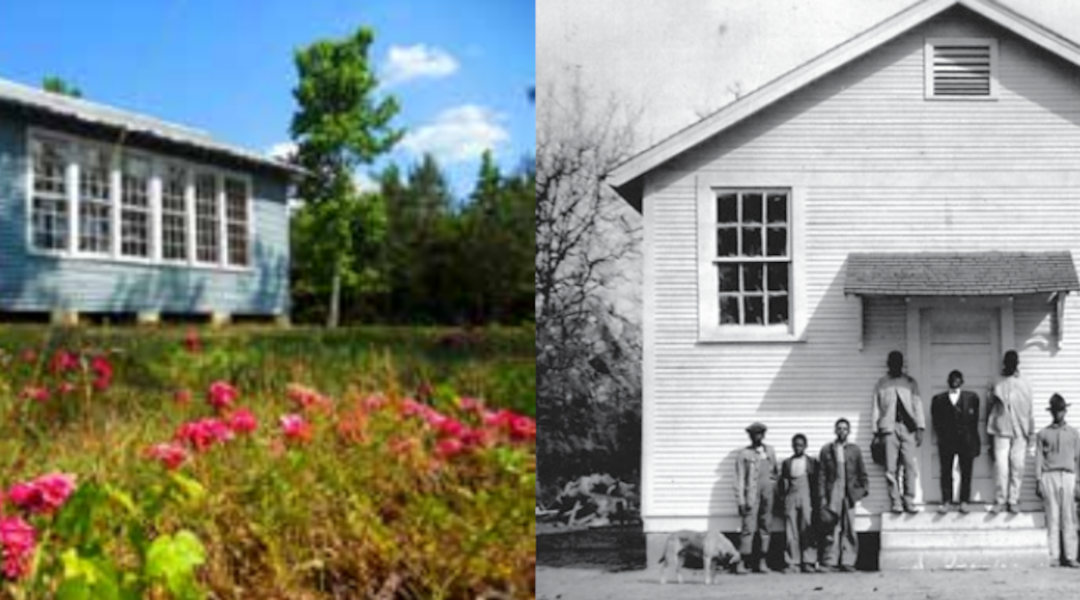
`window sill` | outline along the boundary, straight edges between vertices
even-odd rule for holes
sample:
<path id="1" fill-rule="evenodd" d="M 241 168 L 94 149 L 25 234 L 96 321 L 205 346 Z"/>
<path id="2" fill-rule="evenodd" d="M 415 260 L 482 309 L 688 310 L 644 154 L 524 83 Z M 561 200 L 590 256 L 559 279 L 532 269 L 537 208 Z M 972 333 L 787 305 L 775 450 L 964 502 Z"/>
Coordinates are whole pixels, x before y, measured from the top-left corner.
<path id="1" fill-rule="evenodd" d="M 924 100 L 931 101 L 962 102 L 970 101 L 979 102 L 991 102 L 996 101 L 999 99 L 997 95 L 985 96 L 963 96 L 959 95 L 955 96 L 942 96 L 926 95 Z"/>
<path id="2" fill-rule="evenodd" d="M 805 335 L 798 335 L 786 330 L 778 331 L 711 327 L 699 330 L 698 344 L 752 343 L 803 343 L 807 341 Z"/>
<path id="3" fill-rule="evenodd" d="M 65 251 L 50 251 L 32 248 L 27 251 L 32 256 L 68 261 L 110 263 L 132 266 L 173 269 L 186 269 L 237 274 L 253 274 L 255 271 L 254 267 L 227 266 L 214 263 L 205 263 L 165 260 L 155 261 L 151 259 L 83 253 L 73 253 Z"/>

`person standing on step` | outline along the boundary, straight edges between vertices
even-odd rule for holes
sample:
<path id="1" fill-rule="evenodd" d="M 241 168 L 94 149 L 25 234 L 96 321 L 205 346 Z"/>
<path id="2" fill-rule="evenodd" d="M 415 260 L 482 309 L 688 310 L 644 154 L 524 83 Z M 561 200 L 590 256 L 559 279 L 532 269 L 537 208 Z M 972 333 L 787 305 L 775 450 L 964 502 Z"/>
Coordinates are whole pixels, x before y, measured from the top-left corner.
<path id="1" fill-rule="evenodd" d="M 1065 417 L 1068 405 L 1062 396 L 1055 393 L 1050 399 L 1048 410 L 1052 413 L 1053 423 L 1039 432 L 1036 437 L 1035 459 L 1036 493 L 1043 501 L 1048 532 L 1051 566 L 1063 565 L 1074 568 L 1080 568 L 1077 558 L 1078 538 L 1076 520 L 1076 477 L 1080 469 L 1080 432 L 1065 423 Z"/>
<path id="2" fill-rule="evenodd" d="M 973 392 L 960 389 L 964 382 L 962 372 L 954 369 L 947 377 L 948 390 L 933 397 L 931 405 L 931 415 L 939 452 L 941 476 L 940 480 L 942 501 L 938 511 L 944 513 L 957 507 L 953 497 L 953 472 L 954 458 L 959 460 L 960 476 L 959 510 L 963 513 L 969 512 L 973 460 L 979 455 L 981 446 L 978 429 L 980 414 L 980 398 Z"/>
<path id="3" fill-rule="evenodd" d="M 1026 452 L 1034 437 L 1034 423 L 1031 388 L 1029 383 L 1020 376 L 1018 355 L 1013 349 L 1004 354 L 1002 377 L 991 391 L 989 402 L 990 406 L 986 432 L 992 439 L 990 452 L 993 458 L 996 487 L 995 503 L 989 512 L 996 513 L 1007 510 L 1011 513 L 1017 513 Z"/>
<path id="4" fill-rule="evenodd" d="M 740 545 L 739 550 L 743 560 L 738 563 L 736 573 L 745 574 L 747 559 L 755 556 L 754 550 L 755 542 L 761 542 L 756 571 L 760 573 L 770 572 L 766 562 L 770 541 L 770 528 L 778 475 L 778 463 L 773 448 L 763 443 L 767 427 L 758 421 L 745 428 L 752 444 L 740 451 L 736 459 L 735 493 L 741 519 Z"/>
<path id="5" fill-rule="evenodd" d="M 792 437 L 793 455 L 783 461 L 780 471 L 779 490 L 785 523 L 786 543 L 785 556 L 787 573 L 799 568 L 804 573 L 814 572 L 817 557 L 814 551 L 816 547 L 812 527 L 812 523 L 818 510 L 817 478 L 817 460 L 805 454 L 808 443 L 805 435 L 799 433 Z"/>
<path id="6" fill-rule="evenodd" d="M 872 400 L 872 424 L 875 435 L 880 434 L 885 437 L 886 459 L 886 476 L 892 513 L 916 513 L 920 510 L 914 503 L 918 478 L 917 447 L 921 446 L 925 422 L 917 381 L 903 372 L 904 356 L 898 351 L 891 351 L 887 358 L 888 374 L 880 379 L 875 387 Z M 901 493 L 900 470 L 903 466 L 903 490 Z"/>
<path id="7" fill-rule="evenodd" d="M 835 424 L 836 440 L 822 447 L 819 454 L 816 483 L 820 505 L 819 521 L 825 534 L 821 549 L 821 564 L 823 569 L 831 568 L 837 571 L 854 571 L 858 552 L 858 538 L 854 528 L 854 505 L 868 494 L 868 479 L 860 448 L 856 445 L 846 442 L 850 432 L 850 422 L 842 417 Z"/>

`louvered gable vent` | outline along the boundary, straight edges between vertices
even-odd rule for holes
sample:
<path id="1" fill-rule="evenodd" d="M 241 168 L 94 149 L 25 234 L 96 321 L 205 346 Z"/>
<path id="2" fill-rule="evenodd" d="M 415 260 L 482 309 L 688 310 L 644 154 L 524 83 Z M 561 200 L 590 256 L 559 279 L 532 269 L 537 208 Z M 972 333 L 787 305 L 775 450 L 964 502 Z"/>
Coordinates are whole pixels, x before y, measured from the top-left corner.
<path id="1" fill-rule="evenodd" d="M 967 40 L 928 40 L 926 49 L 927 67 L 927 96 L 934 98 L 974 98 L 995 96 L 995 88 L 997 49 L 996 40 L 982 39 L 971 39 Z"/>

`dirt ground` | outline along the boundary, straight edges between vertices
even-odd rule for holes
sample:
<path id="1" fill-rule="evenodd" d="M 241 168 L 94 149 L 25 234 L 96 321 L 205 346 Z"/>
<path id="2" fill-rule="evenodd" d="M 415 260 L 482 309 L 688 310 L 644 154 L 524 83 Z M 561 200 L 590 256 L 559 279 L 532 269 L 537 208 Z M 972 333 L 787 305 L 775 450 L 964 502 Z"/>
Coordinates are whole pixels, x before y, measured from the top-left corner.
<path id="1" fill-rule="evenodd" d="M 674 583 L 673 568 L 669 572 L 669 584 L 659 585 L 659 565 L 645 565 L 644 537 L 638 529 L 622 527 L 610 529 L 556 532 L 537 530 L 537 599 L 545 600 L 633 600 L 709 598 L 766 600 L 770 599 L 817 598 L 832 600 L 907 600 L 966 599 L 971 600 L 1020 599 L 1027 600 L 1076 598 L 1080 592 L 1080 569 L 1055 568 L 1010 570 L 932 571 L 862 571 L 853 573 L 737 575 L 722 572 L 711 587 L 705 587 L 701 569 L 684 569 L 684 585 Z"/>

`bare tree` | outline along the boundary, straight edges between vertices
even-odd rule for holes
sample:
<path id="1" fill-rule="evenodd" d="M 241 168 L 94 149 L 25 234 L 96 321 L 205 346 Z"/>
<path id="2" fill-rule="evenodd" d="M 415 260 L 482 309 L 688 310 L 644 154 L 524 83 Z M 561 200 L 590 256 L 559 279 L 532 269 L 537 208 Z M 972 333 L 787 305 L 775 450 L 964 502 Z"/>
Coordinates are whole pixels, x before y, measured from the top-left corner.
<path id="1" fill-rule="evenodd" d="M 537 104 L 536 263 L 535 277 L 537 324 L 536 340 L 538 421 L 544 432 L 540 453 L 541 479 L 545 479 L 545 459 L 578 458 L 594 450 L 608 462 L 620 445 L 611 426 L 621 424 L 637 436 L 640 390 L 640 336 L 636 328 L 611 309 L 610 295 L 628 261 L 637 254 L 641 230 L 630 208 L 605 184 L 605 177 L 634 151 L 633 124 L 637 115 L 616 97 L 595 101 L 575 77 L 564 87 L 542 86 Z"/>

